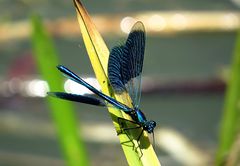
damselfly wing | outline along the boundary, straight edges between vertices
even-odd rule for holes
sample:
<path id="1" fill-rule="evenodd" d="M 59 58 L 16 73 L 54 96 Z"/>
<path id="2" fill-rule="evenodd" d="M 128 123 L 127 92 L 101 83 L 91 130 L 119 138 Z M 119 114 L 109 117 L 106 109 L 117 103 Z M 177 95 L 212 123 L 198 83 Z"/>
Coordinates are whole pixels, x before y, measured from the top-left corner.
<path id="1" fill-rule="evenodd" d="M 115 46 L 111 51 L 108 64 L 108 76 L 111 84 L 116 93 L 121 93 L 125 91 L 127 91 L 129 94 L 132 100 L 132 102 L 135 108 L 139 107 L 141 92 L 141 77 L 143 65 L 145 46 L 145 30 L 143 25 L 141 22 L 137 22 L 133 27 L 127 39 L 125 44 L 120 46 Z"/>

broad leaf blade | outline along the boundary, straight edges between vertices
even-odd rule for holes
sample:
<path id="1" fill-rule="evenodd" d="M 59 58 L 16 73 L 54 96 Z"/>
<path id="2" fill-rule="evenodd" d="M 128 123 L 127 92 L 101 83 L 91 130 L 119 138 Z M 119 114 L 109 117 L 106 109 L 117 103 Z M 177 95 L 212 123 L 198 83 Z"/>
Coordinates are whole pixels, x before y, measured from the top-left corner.
<path id="1" fill-rule="evenodd" d="M 109 52 L 106 45 L 101 36 L 98 32 L 95 26 L 92 22 L 87 12 L 80 1 L 81 0 L 74 0 L 75 8 L 76 6 L 78 20 L 85 45 L 91 62 L 96 76 L 101 86 L 104 93 L 108 95 L 113 94 L 112 97 L 116 96 L 114 97 L 119 101 L 131 107 L 131 100 L 128 94 L 126 93 L 118 95 L 114 94 L 112 90 L 108 85 L 107 71 Z M 141 144 L 143 148 L 141 150 L 143 154 L 142 156 L 139 152 L 136 152 L 132 146 L 126 146 L 125 142 L 131 142 L 128 137 L 124 134 L 119 134 L 120 141 L 129 165 L 133 165 L 135 166 L 139 165 L 150 166 L 156 166 L 160 164 L 154 151 L 150 143 L 146 132 L 144 132 L 144 136 L 141 137 Z M 123 115 L 117 110 L 113 108 L 109 108 L 109 112 L 111 113 L 114 124 L 116 129 L 120 127 L 117 123 L 117 117 L 130 118 L 124 114 Z M 134 132 L 130 131 L 134 136 Z"/>

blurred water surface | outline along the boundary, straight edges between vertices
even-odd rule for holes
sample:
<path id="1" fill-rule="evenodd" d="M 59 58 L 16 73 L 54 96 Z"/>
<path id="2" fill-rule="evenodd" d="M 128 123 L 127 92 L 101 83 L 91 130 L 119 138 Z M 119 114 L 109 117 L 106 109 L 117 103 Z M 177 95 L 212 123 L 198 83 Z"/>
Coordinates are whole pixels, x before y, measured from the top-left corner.
<path id="1" fill-rule="evenodd" d="M 231 61 L 236 32 L 217 33 L 210 32 L 208 33 L 191 33 L 160 36 L 147 35 L 146 50 L 143 73 L 144 76 L 157 78 L 163 80 L 208 79 L 222 77 L 223 70 Z M 42 98 L 29 98 L 18 96 L 8 98 L 0 97 L 0 165 L 9 166 L 39 164 L 64 165 L 49 111 L 46 107 L 45 103 Z M 149 119 L 155 120 L 161 128 L 169 127 L 181 133 L 195 145 L 207 153 L 213 155 L 217 145 L 217 139 L 221 114 L 223 107 L 223 101 L 224 91 L 219 92 L 189 93 L 170 93 L 146 94 L 142 96 L 141 106 Z M 232 3 L 225 1 L 219 1 L 218 5 L 215 5 L 215 1 L 206 0 L 197 2 L 173 1 L 152 1 L 148 2 L 144 1 L 138 1 L 139 6 L 135 5 L 136 1 L 103 1 L 94 3 L 89 1 L 84 2 L 89 10 L 94 14 L 101 13 L 112 12 L 116 13 L 137 11 L 147 9 L 156 10 L 183 9 L 201 10 L 205 9 L 220 10 L 224 9 L 231 10 L 237 10 L 237 7 Z M 48 18 L 64 17 L 69 16 L 74 17 L 73 6 L 69 1 L 52 1 L 47 3 L 46 1 L 1 1 L 0 6 L 1 16 L 0 20 L 20 20 L 24 18 L 37 8 L 39 13 Z M 93 76 L 93 72 L 85 50 L 81 36 L 74 38 L 63 38 L 55 37 L 54 40 L 63 63 L 81 76 Z M 90 155 L 92 165 L 127 165 L 124 158 L 120 145 L 110 141 L 106 143 L 92 142 L 86 139 L 87 148 Z M 31 47 L 30 40 L 21 40 L 9 41 L 5 43 L 1 43 L 0 48 L 1 59 L 0 64 L 0 75 L 2 79 L 8 78 L 12 66 L 17 58 L 22 57 L 31 52 Z M 78 118 L 81 124 L 107 124 L 112 125 L 108 112 L 104 109 L 77 103 L 76 107 Z M 157 154 L 164 165 L 182 165 L 174 159 L 163 149 L 157 148 Z M 110 48 L 124 41 L 124 36 L 114 36 L 110 34 L 103 37 Z M 37 70 L 31 70 L 30 75 L 38 77 Z M 22 11 L 28 9 L 25 13 Z"/>

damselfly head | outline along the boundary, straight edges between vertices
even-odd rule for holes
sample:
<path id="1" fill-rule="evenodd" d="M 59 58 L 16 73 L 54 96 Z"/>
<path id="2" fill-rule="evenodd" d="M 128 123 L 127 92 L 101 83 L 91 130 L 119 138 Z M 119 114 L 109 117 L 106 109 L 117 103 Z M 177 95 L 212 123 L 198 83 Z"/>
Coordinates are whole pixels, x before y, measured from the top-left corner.
<path id="1" fill-rule="evenodd" d="M 156 126 L 156 122 L 152 120 L 151 120 L 149 121 L 148 121 L 143 125 L 143 129 L 147 131 L 149 133 L 153 133 L 154 129 Z"/>

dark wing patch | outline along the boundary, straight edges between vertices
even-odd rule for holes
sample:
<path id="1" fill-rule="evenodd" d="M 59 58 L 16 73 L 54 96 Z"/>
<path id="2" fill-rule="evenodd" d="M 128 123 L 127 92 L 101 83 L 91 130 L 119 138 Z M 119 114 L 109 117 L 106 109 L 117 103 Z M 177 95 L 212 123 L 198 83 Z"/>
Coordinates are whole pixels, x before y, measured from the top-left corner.
<path id="1" fill-rule="evenodd" d="M 100 106 L 106 106 L 106 103 L 105 105 L 104 101 L 98 99 L 93 97 L 88 96 L 84 96 L 76 94 L 67 93 L 61 92 L 48 92 L 47 94 L 50 96 L 56 97 L 62 99 L 72 101 L 79 102 L 87 104 L 95 105 Z"/>
<path id="2" fill-rule="evenodd" d="M 140 98 L 141 76 L 143 64 L 145 45 L 145 32 L 143 24 L 141 22 L 137 22 L 133 27 L 129 35 L 125 44 L 121 46 L 114 47 L 111 51 L 108 64 L 108 74 L 110 82 L 113 87 L 114 90 L 118 93 L 120 93 L 126 90 L 127 90 L 129 94 L 131 97 L 133 103 L 136 107 L 139 104 Z"/>
<path id="3" fill-rule="evenodd" d="M 122 56 L 122 74 L 124 77 L 124 83 L 127 83 L 129 80 L 138 76 L 142 73 L 143 62 L 144 58 L 145 42 L 145 33 L 144 28 L 142 23 L 138 22 L 137 22 L 132 29 L 129 35 L 125 44 L 124 50 L 124 54 Z"/>
<path id="4" fill-rule="evenodd" d="M 109 57 L 108 66 L 108 75 L 110 82 L 112 86 L 115 91 L 115 92 L 120 93 L 126 90 L 124 83 L 125 83 L 123 79 L 122 72 L 121 55 L 125 54 L 124 53 L 124 46 L 117 46 L 112 49 Z"/>

